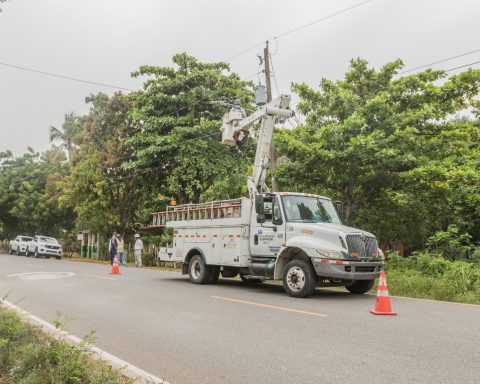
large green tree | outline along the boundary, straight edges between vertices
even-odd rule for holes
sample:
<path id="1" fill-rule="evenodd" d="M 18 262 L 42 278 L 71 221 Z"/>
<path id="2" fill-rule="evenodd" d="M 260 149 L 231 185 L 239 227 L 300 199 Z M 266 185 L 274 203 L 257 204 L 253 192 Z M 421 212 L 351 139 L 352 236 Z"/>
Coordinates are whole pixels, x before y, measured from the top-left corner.
<path id="1" fill-rule="evenodd" d="M 70 209 L 60 207 L 57 197 L 54 192 L 55 188 L 55 182 L 67 174 L 69 170 L 64 152 L 56 147 L 42 154 L 37 153 L 30 149 L 27 153 L 20 157 L 15 157 L 8 151 L 0 154 L 0 209 L 0 237 L 10 237 L 19 233 L 30 234 L 40 234 L 58 236 L 64 231 L 70 230 L 74 223 L 74 215 Z"/>
<path id="2" fill-rule="evenodd" d="M 409 247 L 421 247 L 429 236 L 454 222 L 468 232 L 480 228 L 478 217 L 480 184 L 477 176 L 480 166 L 478 124 L 470 118 L 458 119 L 456 115 L 476 106 L 475 97 L 479 94 L 480 70 L 472 70 L 450 77 L 443 71 L 428 70 L 405 77 L 396 76 L 403 63 L 399 60 L 388 64 L 377 71 L 369 67 L 364 59 L 351 60 L 351 66 L 344 79 L 336 81 L 322 79 L 318 91 L 305 84 L 294 84 L 293 89 L 301 96 L 298 108 L 306 117 L 306 123 L 293 130 L 283 130 L 277 136 L 280 151 L 284 156 L 279 172 L 282 184 L 292 189 L 322 193 L 344 202 L 344 215 L 347 223 L 370 229 L 385 243 L 401 241 Z"/>
<path id="3" fill-rule="evenodd" d="M 125 145 L 125 141 L 134 133 L 135 128 L 128 116 L 134 99 L 130 96 L 118 93 L 110 97 L 105 94 L 101 93 L 87 98 L 90 108 L 89 113 L 80 119 L 75 117 L 73 132 L 81 132 L 81 139 L 77 138 L 78 145 L 75 149 L 74 161 L 71 167 L 71 173 L 57 184 L 62 190 L 60 200 L 64 206 L 72 208 L 78 216 L 80 229 L 89 229 L 98 231 L 103 234 L 108 233 L 113 227 L 123 231 L 128 227 L 132 227 L 138 220 L 138 214 L 137 210 L 142 204 L 142 199 L 137 192 L 141 181 L 140 175 L 134 175 L 132 171 L 121 168 L 122 162 L 132 156 L 132 147 Z M 64 124 L 64 135 L 69 132 Z M 81 124 L 81 128 L 77 127 L 76 124 Z"/>
<path id="4" fill-rule="evenodd" d="M 144 191 L 150 202 L 152 209 L 159 209 L 167 197 L 175 197 L 180 203 L 197 202 L 203 198 L 230 197 L 242 192 L 242 188 L 245 184 L 244 176 L 248 169 L 251 146 L 245 146 L 242 150 L 222 145 L 220 131 L 221 119 L 227 108 L 218 101 L 232 103 L 236 98 L 241 99 L 244 106 L 248 106 L 252 99 L 250 84 L 242 80 L 235 74 L 230 72 L 227 63 L 202 63 L 187 54 L 178 54 L 173 57 L 174 68 L 145 66 L 134 73 L 135 77 L 145 77 L 144 90 L 137 93 L 134 107 L 131 113 L 131 117 L 139 129 L 126 143 L 134 148 L 134 157 L 123 165 L 125 169 L 144 174 Z"/>

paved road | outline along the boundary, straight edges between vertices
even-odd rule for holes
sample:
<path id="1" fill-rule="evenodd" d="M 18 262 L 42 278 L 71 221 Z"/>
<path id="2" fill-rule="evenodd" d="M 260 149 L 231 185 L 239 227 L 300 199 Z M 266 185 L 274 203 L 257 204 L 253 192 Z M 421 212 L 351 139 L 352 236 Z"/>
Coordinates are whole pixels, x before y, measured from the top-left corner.
<path id="1" fill-rule="evenodd" d="M 268 284 L 246 287 L 239 281 L 224 278 L 215 286 L 195 286 L 178 273 L 124 268 L 121 276 L 109 276 L 110 266 L 14 256 L 0 254 L 0 296 L 10 292 L 7 300 L 48 321 L 53 321 L 57 310 L 77 320 L 67 322 L 65 329 L 80 337 L 95 329 L 97 334 L 97 346 L 173 384 L 190 383 L 276 383 L 480 383 L 480 306 L 473 306 L 393 298 L 393 306 L 400 314 L 396 317 L 376 317 L 369 313 L 375 302 L 375 296 L 357 296 L 338 291 L 320 290 L 310 299 L 295 299 L 288 297 L 279 286 Z M 39 279 L 34 276 L 12 277 L 8 275 L 26 272 L 71 272 L 76 275 L 59 279 Z"/>

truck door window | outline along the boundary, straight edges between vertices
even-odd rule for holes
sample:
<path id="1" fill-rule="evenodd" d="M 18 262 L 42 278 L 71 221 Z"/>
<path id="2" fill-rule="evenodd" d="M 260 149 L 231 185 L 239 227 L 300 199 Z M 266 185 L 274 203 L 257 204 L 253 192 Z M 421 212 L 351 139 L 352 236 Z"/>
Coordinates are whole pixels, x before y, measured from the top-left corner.
<path id="1" fill-rule="evenodd" d="M 280 206 L 276 198 L 274 198 L 272 204 L 272 223 L 278 225 L 282 224 L 283 223 L 281 211 Z"/>

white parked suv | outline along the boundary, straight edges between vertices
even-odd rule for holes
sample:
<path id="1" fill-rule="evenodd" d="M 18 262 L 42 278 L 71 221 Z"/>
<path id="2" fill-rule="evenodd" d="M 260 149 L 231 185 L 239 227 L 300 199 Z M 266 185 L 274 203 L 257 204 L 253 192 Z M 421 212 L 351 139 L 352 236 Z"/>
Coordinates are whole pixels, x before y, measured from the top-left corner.
<path id="1" fill-rule="evenodd" d="M 36 258 L 42 255 L 48 257 L 53 256 L 60 260 L 62 253 L 62 247 L 55 238 L 44 236 L 35 236 L 28 246 L 28 254 L 34 254 Z"/>
<path id="2" fill-rule="evenodd" d="M 34 239 L 31 237 L 20 235 L 18 235 L 15 239 L 10 241 L 9 246 L 10 255 L 11 254 L 15 253 L 14 252 L 18 255 L 22 254 L 27 255 L 27 252 L 28 244 Z"/>

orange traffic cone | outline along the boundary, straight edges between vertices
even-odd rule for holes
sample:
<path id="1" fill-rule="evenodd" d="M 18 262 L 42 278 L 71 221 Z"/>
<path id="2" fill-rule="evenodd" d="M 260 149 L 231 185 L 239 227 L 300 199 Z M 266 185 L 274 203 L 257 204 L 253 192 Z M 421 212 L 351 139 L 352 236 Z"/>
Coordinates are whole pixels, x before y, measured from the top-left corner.
<path id="1" fill-rule="evenodd" d="M 113 275 L 116 274 L 121 274 L 119 270 L 118 261 L 117 255 L 114 256 L 114 261 L 112 267 L 111 273 L 109 273 Z"/>
<path id="2" fill-rule="evenodd" d="M 377 295 L 377 299 L 375 309 L 369 311 L 376 315 L 397 315 L 397 313 L 392 311 L 389 294 L 388 289 L 385 272 L 382 270 L 380 273 Z"/>

